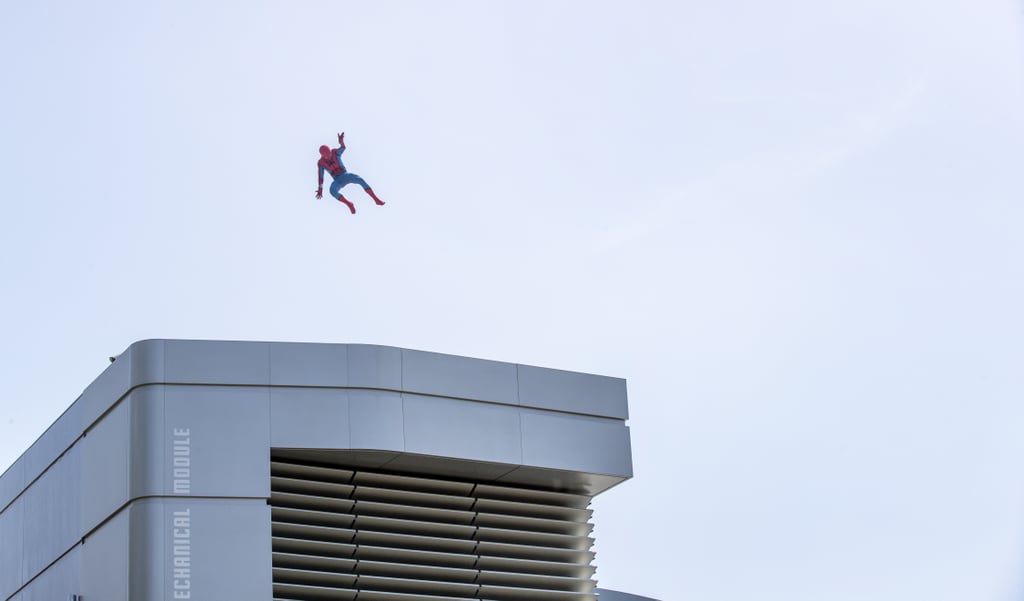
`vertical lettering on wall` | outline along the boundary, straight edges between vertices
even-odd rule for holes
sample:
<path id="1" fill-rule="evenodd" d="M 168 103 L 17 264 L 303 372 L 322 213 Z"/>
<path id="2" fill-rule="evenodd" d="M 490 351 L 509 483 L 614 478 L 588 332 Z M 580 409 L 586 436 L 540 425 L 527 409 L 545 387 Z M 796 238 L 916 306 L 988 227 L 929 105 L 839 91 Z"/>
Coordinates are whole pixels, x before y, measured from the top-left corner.
<path id="1" fill-rule="evenodd" d="M 170 527 L 170 581 L 172 585 L 173 599 L 191 599 L 191 571 L 192 565 L 191 548 L 192 521 L 191 508 L 187 507 L 172 512 Z M 172 495 L 191 495 L 191 435 L 190 428 L 172 428 L 172 451 L 170 468 L 172 476 Z"/>

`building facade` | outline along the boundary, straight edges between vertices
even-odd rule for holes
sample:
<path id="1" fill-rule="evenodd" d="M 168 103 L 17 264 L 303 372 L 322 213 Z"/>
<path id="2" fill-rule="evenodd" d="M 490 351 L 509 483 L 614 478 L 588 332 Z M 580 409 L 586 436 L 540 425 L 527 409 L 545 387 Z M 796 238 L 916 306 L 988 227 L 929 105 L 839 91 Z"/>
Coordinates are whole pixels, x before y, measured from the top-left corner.
<path id="1" fill-rule="evenodd" d="M 625 380 L 621 379 L 374 345 L 148 340 L 132 344 L 0 478 L 0 601 L 336 600 L 383 601 L 618 601 L 642 598 L 596 588 L 590 503 L 592 497 L 632 476 Z"/>

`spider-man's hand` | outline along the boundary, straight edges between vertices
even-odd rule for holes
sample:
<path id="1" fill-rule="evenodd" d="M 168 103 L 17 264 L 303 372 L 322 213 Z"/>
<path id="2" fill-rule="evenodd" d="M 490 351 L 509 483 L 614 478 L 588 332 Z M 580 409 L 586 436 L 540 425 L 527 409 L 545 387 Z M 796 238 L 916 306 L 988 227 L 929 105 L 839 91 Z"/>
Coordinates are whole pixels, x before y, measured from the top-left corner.
<path id="1" fill-rule="evenodd" d="M 315 194 L 315 198 L 318 199 L 322 199 L 322 188 L 318 188 Z"/>
<path id="2" fill-rule="evenodd" d="M 344 145 L 344 132 L 337 134 L 339 144 Z"/>

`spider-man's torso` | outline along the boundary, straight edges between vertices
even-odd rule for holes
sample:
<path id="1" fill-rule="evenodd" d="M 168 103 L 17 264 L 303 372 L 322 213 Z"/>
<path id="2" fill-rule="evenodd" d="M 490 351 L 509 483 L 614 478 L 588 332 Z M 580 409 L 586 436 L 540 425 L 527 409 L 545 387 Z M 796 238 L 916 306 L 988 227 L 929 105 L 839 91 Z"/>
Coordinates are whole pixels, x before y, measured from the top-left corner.
<path id="1" fill-rule="evenodd" d="M 339 162 L 337 149 L 332 149 L 330 158 L 322 158 L 318 160 L 318 166 L 326 170 L 332 177 L 336 177 L 346 171 L 345 167 Z"/>

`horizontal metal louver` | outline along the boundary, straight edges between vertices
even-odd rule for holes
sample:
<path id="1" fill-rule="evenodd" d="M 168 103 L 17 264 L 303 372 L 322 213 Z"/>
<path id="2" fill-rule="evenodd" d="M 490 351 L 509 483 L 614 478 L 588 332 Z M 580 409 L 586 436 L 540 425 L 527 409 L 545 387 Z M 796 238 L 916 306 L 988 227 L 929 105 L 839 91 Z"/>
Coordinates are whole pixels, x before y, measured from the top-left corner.
<path id="1" fill-rule="evenodd" d="M 496 601 L 596 601 L 590 497 L 561 492 L 307 464 L 275 458 L 271 465 L 271 499 L 274 600 L 283 601 L 355 600 L 360 601 L 461 601 L 469 599 Z"/>

